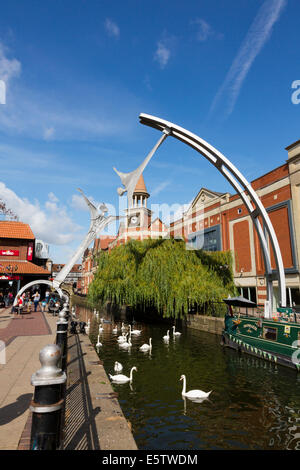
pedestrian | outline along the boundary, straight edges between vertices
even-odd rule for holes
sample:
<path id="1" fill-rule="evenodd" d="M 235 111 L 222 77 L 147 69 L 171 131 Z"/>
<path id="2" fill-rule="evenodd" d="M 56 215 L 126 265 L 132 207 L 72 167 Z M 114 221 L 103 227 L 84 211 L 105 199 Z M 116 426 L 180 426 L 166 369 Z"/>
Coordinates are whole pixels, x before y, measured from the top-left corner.
<path id="1" fill-rule="evenodd" d="M 19 297 L 18 302 L 18 314 L 21 314 L 24 306 L 24 297 L 22 296 L 17 296 Z"/>
<path id="2" fill-rule="evenodd" d="M 45 310 L 47 303 L 45 298 L 42 302 L 42 311 L 44 314 Z"/>
<path id="3" fill-rule="evenodd" d="M 9 305 L 9 297 L 7 291 L 4 296 L 5 307 L 7 308 Z"/>
<path id="4" fill-rule="evenodd" d="M 40 295 L 38 291 L 36 291 L 33 297 L 34 307 L 34 312 L 37 312 L 37 307 L 39 304 L 40 299 Z"/>
<path id="5" fill-rule="evenodd" d="M 9 301 L 9 305 L 13 304 L 13 295 L 11 291 L 8 293 Z"/>
<path id="6" fill-rule="evenodd" d="M 29 298 L 27 302 L 27 313 L 30 313 L 31 312 L 31 308 L 32 302 L 30 298 Z"/>
<path id="7" fill-rule="evenodd" d="M 17 313 L 18 312 L 18 308 L 19 300 L 20 296 L 18 295 L 13 302 L 12 308 L 11 310 L 11 314 L 15 313 L 15 312 Z"/>
<path id="8" fill-rule="evenodd" d="M 49 289 L 47 289 L 45 294 L 45 298 L 46 304 L 48 304 L 50 296 L 50 292 Z"/>

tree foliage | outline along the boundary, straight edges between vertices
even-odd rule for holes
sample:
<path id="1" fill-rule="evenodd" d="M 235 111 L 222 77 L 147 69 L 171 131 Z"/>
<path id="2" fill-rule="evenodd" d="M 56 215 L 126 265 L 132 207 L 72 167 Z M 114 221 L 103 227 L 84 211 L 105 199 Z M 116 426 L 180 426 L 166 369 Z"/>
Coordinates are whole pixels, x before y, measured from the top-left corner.
<path id="1" fill-rule="evenodd" d="M 0 215 L 2 214 L 9 220 L 14 220 L 18 221 L 18 217 L 11 209 L 7 208 L 7 207 L 4 201 L 0 199 Z"/>
<path id="2" fill-rule="evenodd" d="M 184 240 L 164 239 L 153 240 L 149 239 L 142 241 L 131 240 L 126 244 L 115 248 L 109 253 L 100 253 L 98 270 L 88 292 L 89 302 L 94 303 L 109 301 L 122 304 L 147 307 L 151 306 L 155 308 L 165 317 L 171 317 L 180 318 L 188 312 L 189 306 L 196 304 L 200 307 L 213 301 L 219 301 L 235 292 L 232 271 L 232 258 L 230 252 L 205 252 L 201 250 L 187 250 Z"/>

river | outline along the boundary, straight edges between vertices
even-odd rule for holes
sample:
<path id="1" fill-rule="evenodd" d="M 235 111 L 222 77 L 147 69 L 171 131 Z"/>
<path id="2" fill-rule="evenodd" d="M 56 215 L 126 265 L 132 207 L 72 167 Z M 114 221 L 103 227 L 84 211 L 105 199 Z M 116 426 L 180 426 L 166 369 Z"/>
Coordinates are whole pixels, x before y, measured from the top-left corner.
<path id="1" fill-rule="evenodd" d="M 288 369 L 220 346 L 220 336 L 187 328 L 176 328 L 183 334 L 173 338 L 171 326 L 156 324 L 135 323 L 133 328 L 142 330 L 140 336 L 131 336 L 132 346 L 129 350 L 121 350 L 116 338 L 121 334 L 121 321 L 116 320 L 119 332 L 115 335 L 112 331 L 113 323 L 103 323 L 103 331 L 100 335 L 99 357 L 103 362 L 106 373 L 114 375 L 114 362 L 118 360 L 123 366 L 122 373 L 128 376 L 132 367 L 136 366 L 131 384 L 112 384 L 113 388 L 118 394 L 118 399 L 124 415 L 131 424 L 133 435 L 139 449 L 154 450 L 218 450 L 239 450 L 246 449 L 261 450 L 300 449 L 300 374 Z M 206 392 L 212 390 L 209 398 L 199 403 L 182 398 L 182 382 L 179 377 L 184 373 L 187 377 L 187 390 L 200 389 Z M 93 312 L 82 307 L 76 307 L 76 315 L 86 322 L 89 317 L 91 321 L 90 339 L 95 346 L 97 340 L 99 322 Z M 143 353 L 138 348 L 143 344 L 148 342 L 152 338 L 152 352 Z M 167 343 L 162 338 L 170 328 L 170 339 Z"/>

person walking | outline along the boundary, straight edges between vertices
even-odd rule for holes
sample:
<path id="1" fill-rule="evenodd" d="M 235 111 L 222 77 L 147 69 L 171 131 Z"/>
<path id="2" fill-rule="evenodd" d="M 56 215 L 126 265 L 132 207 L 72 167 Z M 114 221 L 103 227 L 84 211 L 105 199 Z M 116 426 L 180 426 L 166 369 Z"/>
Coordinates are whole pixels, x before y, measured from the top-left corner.
<path id="1" fill-rule="evenodd" d="M 9 303 L 10 306 L 13 302 L 13 295 L 11 291 L 8 293 Z"/>
<path id="2" fill-rule="evenodd" d="M 44 314 L 45 310 L 47 303 L 45 298 L 42 302 L 42 311 Z"/>
<path id="3" fill-rule="evenodd" d="M 7 291 L 4 296 L 5 307 L 7 307 L 5 308 L 9 307 L 9 296 Z"/>
<path id="4" fill-rule="evenodd" d="M 34 312 L 37 312 L 37 307 L 39 304 L 40 299 L 40 295 L 38 291 L 36 291 L 33 297 L 34 307 Z"/>
<path id="5" fill-rule="evenodd" d="M 15 299 L 14 299 L 11 311 L 11 314 L 16 313 L 18 313 L 18 309 L 19 301 L 20 296 L 18 294 L 18 297 L 17 295 Z"/>
<path id="6" fill-rule="evenodd" d="M 18 300 L 17 313 L 20 314 L 22 313 L 24 305 L 24 299 L 23 294 L 22 296 L 18 296 L 19 298 Z"/>

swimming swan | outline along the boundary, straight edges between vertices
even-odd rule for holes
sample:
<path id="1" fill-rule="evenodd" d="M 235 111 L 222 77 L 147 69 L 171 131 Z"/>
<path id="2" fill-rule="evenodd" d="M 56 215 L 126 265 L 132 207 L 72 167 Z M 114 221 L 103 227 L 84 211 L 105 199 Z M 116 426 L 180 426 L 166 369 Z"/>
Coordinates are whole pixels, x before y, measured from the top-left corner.
<path id="1" fill-rule="evenodd" d="M 99 334 L 98 337 L 96 347 L 98 347 L 102 346 L 102 344 L 99 340 Z"/>
<path id="2" fill-rule="evenodd" d="M 137 371 L 137 368 L 133 366 L 130 372 L 130 377 L 128 377 L 122 374 L 118 374 L 113 376 L 110 374 L 109 375 L 110 379 L 115 382 L 121 383 L 132 382 L 133 374 L 133 370 Z"/>
<path id="3" fill-rule="evenodd" d="M 186 377 L 185 375 L 181 375 L 180 380 L 183 380 L 183 383 L 182 396 L 184 396 L 188 398 L 208 398 L 208 397 L 212 391 L 207 392 L 207 393 L 201 390 L 193 390 L 186 392 Z"/>
<path id="4" fill-rule="evenodd" d="M 182 334 L 180 332 L 176 332 L 175 330 L 175 326 L 171 327 L 173 328 L 173 336 L 178 336 Z"/>
<path id="5" fill-rule="evenodd" d="M 114 371 L 117 372 L 121 372 L 123 368 L 122 364 L 116 361 L 115 362 L 114 367 Z"/>
<path id="6" fill-rule="evenodd" d="M 146 343 L 142 345 L 139 349 L 141 351 L 147 351 L 152 349 L 152 338 L 149 339 L 149 344 L 146 344 Z"/>
<path id="7" fill-rule="evenodd" d="M 142 330 L 131 330 L 131 326 L 129 323 L 129 326 L 130 334 L 134 335 L 138 335 L 140 334 Z"/>
<path id="8" fill-rule="evenodd" d="M 117 341 L 120 343 L 125 342 L 127 338 L 127 336 L 124 332 L 122 335 L 118 337 Z"/>
<path id="9" fill-rule="evenodd" d="M 128 343 L 127 341 L 123 342 L 120 343 L 119 346 L 125 349 L 126 348 L 128 348 L 132 346 L 131 340 L 129 336 Z"/>
<path id="10" fill-rule="evenodd" d="M 116 324 L 115 326 L 112 330 L 113 333 L 117 333 L 118 329 L 118 328 Z"/>
<path id="11" fill-rule="evenodd" d="M 169 335 L 169 330 L 167 330 L 167 335 L 163 336 L 163 340 L 168 341 L 169 341 L 170 336 Z"/>

